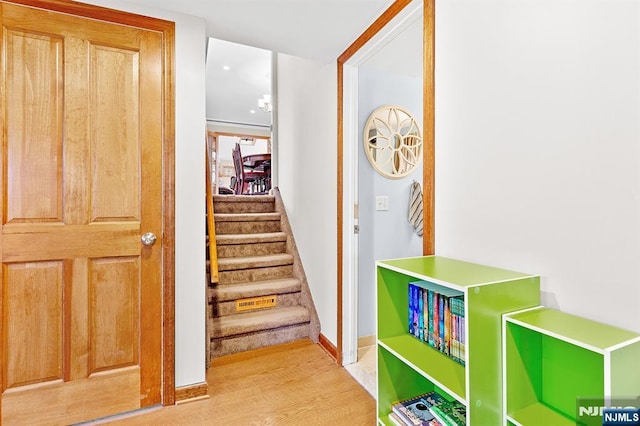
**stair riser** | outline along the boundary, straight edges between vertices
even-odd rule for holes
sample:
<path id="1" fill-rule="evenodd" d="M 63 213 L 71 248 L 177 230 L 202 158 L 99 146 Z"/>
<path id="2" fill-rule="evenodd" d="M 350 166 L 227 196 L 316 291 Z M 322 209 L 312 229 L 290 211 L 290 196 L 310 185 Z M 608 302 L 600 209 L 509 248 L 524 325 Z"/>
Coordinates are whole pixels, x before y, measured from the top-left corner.
<path id="1" fill-rule="evenodd" d="M 209 306 L 213 313 L 213 317 L 219 317 L 236 314 L 236 301 L 216 302 Z M 296 293 L 282 294 L 277 295 L 277 307 L 290 307 L 300 305 L 301 301 L 300 291 Z M 266 308 L 261 310 L 275 309 L 273 308 Z M 259 309 L 254 310 L 258 311 Z"/>
<path id="2" fill-rule="evenodd" d="M 231 337 L 211 339 L 211 357 L 214 358 L 239 352 L 246 351 L 302 339 L 308 339 L 309 335 L 309 323 L 304 323 L 280 328 L 273 330 L 269 330 Z"/>
<path id="3" fill-rule="evenodd" d="M 237 258 L 229 258 L 221 259 L 218 263 L 218 272 L 238 270 L 246 270 L 260 268 L 273 267 L 290 265 L 294 264 L 292 258 L 286 256 L 286 254 L 278 254 L 271 257 L 263 256 L 265 257 Z"/>
<path id="4" fill-rule="evenodd" d="M 290 264 L 285 266 L 278 266 L 262 268 L 255 268 L 242 270 L 222 271 L 219 274 L 219 284 L 221 285 L 255 281 L 261 281 L 284 278 L 288 278 L 293 276 L 293 268 Z"/>
<path id="5" fill-rule="evenodd" d="M 218 258 L 240 257 L 251 256 L 256 256 L 285 253 L 286 251 L 286 242 L 270 242 L 268 243 L 236 244 L 230 245 L 219 245 L 217 249 Z"/>
<path id="6" fill-rule="evenodd" d="M 275 211 L 275 203 L 273 202 L 269 203 L 265 202 L 253 203 L 255 202 L 214 202 L 214 209 L 215 213 L 267 213 Z"/>
<path id="7" fill-rule="evenodd" d="M 208 303 L 212 303 L 214 298 L 220 301 L 230 301 L 238 299 L 263 296 L 275 294 L 281 294 L 296 293 L 301 291 L 302 286 L 300 281 L 296 279 L 286 279 L 282 280 L 265 281 L 253 283 L 241 283 L 222 285 L 219 284 L 209 285 L 207 289 L 207 297 Z"/>
<path id="8" fill-rule="evenodd" d="M 261 233 L 280 232 L 281 230 L 280 221 L 267 221 L 245 222 L 229 222 L 217 221 L 215 224 L 216 234 L 252 234 Z"/>

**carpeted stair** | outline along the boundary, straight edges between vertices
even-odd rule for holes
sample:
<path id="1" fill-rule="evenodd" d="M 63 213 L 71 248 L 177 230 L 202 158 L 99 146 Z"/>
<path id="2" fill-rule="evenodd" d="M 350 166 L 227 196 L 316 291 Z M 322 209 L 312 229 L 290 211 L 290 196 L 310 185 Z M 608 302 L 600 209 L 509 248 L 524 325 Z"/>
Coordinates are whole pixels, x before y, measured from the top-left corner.
<path id="1" fill-rule="evenodd" d="M 209 315 L 208 333 L 211 358 L 305 338 L 318 342 L 319 323 L 286 215 L 279 193 L 276 188 L 274 196 L 246 196 L 224 195 L 214 196 L 214 213 L 218 260 L 219 282 L 208 287 Z M 251 305 L 253 298 L 257 307 L 272 300 L 275 295 L 275 306 L 246 310 L 237 310 L 237 303 Z"/>

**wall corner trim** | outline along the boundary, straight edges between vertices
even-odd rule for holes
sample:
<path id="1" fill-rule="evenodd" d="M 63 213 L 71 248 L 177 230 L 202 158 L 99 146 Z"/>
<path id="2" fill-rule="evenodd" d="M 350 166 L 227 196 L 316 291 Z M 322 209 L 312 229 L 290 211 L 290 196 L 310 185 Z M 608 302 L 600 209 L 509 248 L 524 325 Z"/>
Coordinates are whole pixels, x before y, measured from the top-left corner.
<path id="1" fill-rule="evenodd" d="M 327 338 L 321 333 L 319 336 L 319 341 L 318 343 L 328 354 L 330 356 L 338 363 L 339 363 L 338 358 L 338 352 L 337 347 L 330 342 L 328 338 Z"/>
<path id="2" fill-rule="evenodd" d="M 208 389 L 208 385 L 206 382 L 197 384 L 180 387 L 175 388 L 175 397 L 176 405 L 191 402 L 197 401 L 209 398 Z"/>

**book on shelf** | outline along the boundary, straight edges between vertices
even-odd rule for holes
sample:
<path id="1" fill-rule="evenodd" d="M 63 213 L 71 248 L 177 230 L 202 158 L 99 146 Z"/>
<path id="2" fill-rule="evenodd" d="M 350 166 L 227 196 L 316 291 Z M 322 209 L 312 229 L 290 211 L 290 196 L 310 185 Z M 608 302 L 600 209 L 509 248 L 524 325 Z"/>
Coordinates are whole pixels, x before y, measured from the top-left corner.
<path id="1" fill-rule="evenodd" d="M 426 281 L 409 282 L 409 333 L 413 336 L 458 362 L 464 365 L 465 354 L 464 317 L 464 301 L 463 292 Z"/>
<path id="2" fill-rule="evenodd" d="M 408 324 L 409 334 L 413 336 L 415 331 L 414 314 L 415 310 L 414 309 L 414 292 L 417 291 L 417 287 L 410 283 L 408 287 Z"/>
<path id="3" fill-rule="evenodd" d="M 433 416 L 444 426 L 462 426 L 466 425 L 466 407 L 457 401 L 444 401 L 443 403 L 431 406 L 429 409 Z"/>
<path id="4" fill-rule="evenodd" d="M 451 325 L 451 356 L 457 361 L 464 364 L 464 300 L 460 297 L 454 297 L 449 300 L 450 305 Z"/>
<path id="5" fill-rule="evenodd" d="M 395 413 L 391 412 L 389 415 L 389 419 L 394 425 L 399 426 L 414 426 L 414 424 L 415 423 L 406 421 L 400 417 Z M 420 423 L 421 425 L 426 426 L 444 426 L 435 418 L 430 421 L 426 423 Z"/>
<path id="6" fill-rule="evenodd" d="M 434 345 L 434 327 L 433 316 L 428 314 L 433 312 L 433 292 L 428 291 L 423 291 L 423 295 L 427 302 L 424 305 L 427 313 L 425 336 L 425 342 L 429 345 L 433 347 Z"/>
<path id="7" fill-rule="evenodd" d="M 399 426 L 407 426 L 403 419 L 400 418 L 395 412 L 391 412 L 388 417 L 389 417 L 389 419 L 394 425 Z"/>
<path id="8" fill-rule="evenodd" d="M 424 341 L 424 321 L 425 317 L 424 312 L 424 299 L 422 289 L 418 287 L 417 301 L 418 299 L 418 314 L 419 312 L 418 319 L 419 320 L 418 327 L 418 338 L 422 341 Z"/>
<path id="9" fill-rule="evenodd" d="M 434 405 L 438 405 L 446 401 L 444 397 L 433 391 L 428 393 L 416 396 L 396 403 L 392 405 L 392 412 L 407 426 L 440 426 L 440 424 L 430 410 Z"/>
<path id="10" fill-rule="evenodd" d="M 389 417 L 389 419 L 394 425 L 399 426 L 414 426 L 414 423 L 410 423 L 406 421 L 401 418 L 395 413 L 391 412 L 388 417 Z M 426 423 L 420 423 L 424 426 L 442 426 L 442 424 L 435 418 L 430 421 Z"/>
<path id="11" fill-rule="evenodd" d="M 409 333 L 416 338 L 420 338 L 420 315 L 424 314 L 420 311 L 420 307 L 418 299 L 420 296 L 420 291 L 419 287 L 414 285 L 409 285 Z"/>
<path id="12" fill-rule="evenodd" d="M 440 351 L 441 344 L 440 339 L 440 333 L 439 329 L 440 325 L 439 320 L 439 305 L 440 307 L 439 298 L 440 300 L 439 293 L 435 292 L 432 289 L 427 291 L 432 295 L 433 299 L 433 310 L 430 312 L 428 312 L 428 316 L 430 317 L 433 322 L 434 326 L 433 335 L 433 343 L 432 347 Z"/>

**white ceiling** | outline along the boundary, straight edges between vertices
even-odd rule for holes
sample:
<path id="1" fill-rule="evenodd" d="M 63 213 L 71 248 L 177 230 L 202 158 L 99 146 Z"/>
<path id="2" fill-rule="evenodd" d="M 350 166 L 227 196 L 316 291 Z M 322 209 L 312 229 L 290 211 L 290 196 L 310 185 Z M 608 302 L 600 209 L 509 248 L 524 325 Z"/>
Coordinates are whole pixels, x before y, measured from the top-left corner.
<path id="1" fill-rule="evenodd" d="M 207 60 L 207 118 L 228 121 L 264 125 L 271 125 L 271 116 L 257 109 L 257 100 L 265 94 L 271 94 L 271 51 L 287 54 L 326 63 L 334 61 L 394 0 L 155 0 L 129 0 L 134 3 L 205 18 L 207 34 L 211 38 L 208 45 Z M 228 71 L 222 70 L 224 65 L 230 66 Z"/>
<path id="2" fill-rule="evenodd" d="M 131 2 L 201 17 L 205 19 L 208 36 L 215 38 L 324 62 L 329 62 L 337 58 L 393 1 L 389 0 L 148 0 L 130 0 Z"/>
<path id="3" fill-rule="evenodd" d="M 271 95 L 271 51 L 211 38 L 208 45 L 206 68 L 206 80 L 207 84 L 206 109 L 207 119 L 237 123 L 251 124 L 267 126 L 271 125 L 271 114 L 264 112 L 258 108 L 258 99 L 266 95 Z"/>
<path id="4" fill-rule="evenodd" d="M 268 127 L 271 123 L 271 116 L 257 108 L 257 99 L 264 94 L 271 94 L 271 51 L 215 39 L 209 39 L 206 76 L 207 82 L 207 118 L 219 121 L 227 121 L 262 125 Z M 389 73 L 421 79 L 423 65 L 422 61 L 423 35 L 422 19 L 420 14 L 408 26 L 391 38 L 361 65 L 378 69 Z"/>

